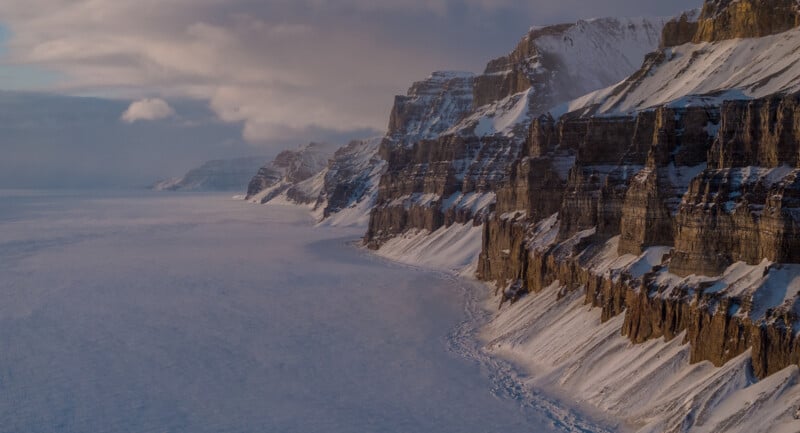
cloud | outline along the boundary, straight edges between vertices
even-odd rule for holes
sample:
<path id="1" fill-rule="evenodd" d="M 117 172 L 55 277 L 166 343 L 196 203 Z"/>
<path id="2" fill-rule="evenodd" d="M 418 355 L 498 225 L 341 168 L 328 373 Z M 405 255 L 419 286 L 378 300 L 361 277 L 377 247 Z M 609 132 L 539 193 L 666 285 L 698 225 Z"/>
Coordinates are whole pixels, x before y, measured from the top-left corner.
<path id="1" fill-rule="evenodd" d="M 140 120 L 149 121 L 159 120 L 171 117 L 175 115 L 175 111 L 167 102 L 162 99 L 156 98 L 147 98 L 133 102 L 121 116 L 121 120 L 128 123 L 133 123 Z"/>
<path id="2" fill-rule="evenodd" d="M 531 24 L 546 24 L 597 15 L 675 13 L 701 0 L 565 0 L 558 2 L 547 0 L 228 0 L 3 0 L 0 4 L 0 18 L 10 31 L 4 62 L 57 72 L 60 78 L 50 90 L 80 95 L 122 96 L 133 99 L 156 94 L 168 99 L 189 98 L 206 101 L 221 119 L 242 124 L 243 137 L 254 143 L 284 142 L 286 131 L 302 131 L 310 128 L 340 132 L 363 129 L 386 129 L 393 94 L 404 93 L 410 84 L 437 69 L 482 70 L 486 61 L 510 50 Z"/>

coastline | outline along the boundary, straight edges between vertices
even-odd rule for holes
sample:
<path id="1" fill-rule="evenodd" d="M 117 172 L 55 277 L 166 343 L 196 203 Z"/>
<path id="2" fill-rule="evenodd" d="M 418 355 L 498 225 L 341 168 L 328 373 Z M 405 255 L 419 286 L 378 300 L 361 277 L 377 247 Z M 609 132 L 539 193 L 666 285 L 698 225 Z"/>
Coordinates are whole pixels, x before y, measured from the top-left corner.
<path id="1" fill-rule="evenodd" d="M 479 365 L 482 373 L 489 377 L 493 385 L 489 391 L 497 398 L 515 401 L 522 410 L 529 410 L 546 415 L 553 426 L 564 432 L 587 433 L 625 433 L 631 431 L 623 419 L 610 416 L 594 406 L 579 401 L 566 390 L 531 382 L 535 368 L 511 356 L 487 350 L 488 341 L 485 337 L 487 328 L 498 315 L 497 303 L 501 297 L 493 294 L 494 288 L 489 284 L 474 278 L 480 246 L 481 226 L 474 227 L 454 225 L 431 234 L 424 231 L 409 233 L 392 240 L 379 250 L 369 250 L 359 241 L 352 242 L 353 246 L 378 259 L 411 269 L 437 273 L 443 277 L 454 281 L 461 290 L 465 320 L 450 332 L 447 343 L 450 351 Z M 455 247 L 442 245 L 441 241 L 460 237 L 461 243 Z M 477 244 L 478 248 L 463 249 L 464 244 Z M 444 252 L 451 252 L 448 257 L 436 257 Z"/>
<path id="2" fill-rule="evenodd" d="M 529 293 L 513 304 L 506 303 L 498 310 L 499 296 L 490 295 L 495 291 L 493 285 L 474 279 L 475 261 L 464 261 L 463 245 L 454 249 L 461 253 L 436 258 L 449 250 L 441 242 L 456 238 L 475 237 L 471 242 L 479 244 L 481 230 L 473 227 L 454 225 L 434 232 L 410 232 L 386 243 L 375 255 L 405 265 L 440 272 L 458 280 L 464 292 L 467 322 L 452 334 L 470 340 L 470 344 L 459 346 L 459 354 L 479 363 L 483 369 L 491 372 L 495 395 L 515 400 L 553 414 L 553 423 L 567 431 L 598 432 L 612 431 L 646 433 L 724 432 L 731 433 L 769 432 L 796 433 L 798 425 L 795 416 L 800 395 L 800 370 L 795 365 L 760 381 L 753 375 L 749 351 L 718 368 L 709 362 L 690 364 L 689 347 L 682 335 L 670 341 L 659 339 L 636 345 L 620 334 L 622 315 L 602 323 L 601 310 L 586 304 L 583 291 L 563 292 L 558 282 L 539 293 Z M 473 260 L 481 250 L 473 248 Z M 758 423 L 767 418 L 771 423 Z"/>

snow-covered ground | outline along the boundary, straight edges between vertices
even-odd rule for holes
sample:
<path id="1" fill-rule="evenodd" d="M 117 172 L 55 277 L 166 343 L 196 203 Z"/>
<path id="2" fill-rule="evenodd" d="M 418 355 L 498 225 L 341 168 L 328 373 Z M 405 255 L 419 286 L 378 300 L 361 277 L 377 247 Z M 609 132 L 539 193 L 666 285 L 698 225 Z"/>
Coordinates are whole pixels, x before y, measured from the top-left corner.
<path id="1" fill-rule="evenodd" d="M 753 377 L 749 351 L 718 368 L 707 362 L 689 365 L 689 346 L 684 344 L 682 335 L 669 342 L 659 339 L 636 346 L 620 334 L 623 318 L 619 316 L 601 324 L 600 310 L 584 305 L 584 294 L 576 292 L 558 300 L 558 284 L 540 294 L 528 296 L 496 316 L 481 334 L 486 351 L 511 360 L 527 373 L 521 377 L 528 389 L 538 389 L 570 396 L 575 402 L 587 404 L 626 421 L 630 430 L 640 433 L 718 433 L 795 433 L 800 431 L 800 422 L 794 418 L 800 399 L 800 370 L 792 366 L 759 382 Z"/>
<path id="2" fill-rule="evenodd" d="M 593 92 L 551 110 L 553 114 L 559 116 L 567 112 L 593 107 L 597 113 L 612 115 L 628 114 L 664 105 L 683 107 L 697 105 L 720 105 L 727 100 L 758 98 L 778 93 L 792 93 L 800 90 L 800 70 L 797 66 L 797 53 L 800 48 L 800 28 L 760 38 L 735 39 L 711 43 L 689 44 L 665 49 L 663 59 L 645 65 L 646 72 L 610 87 Z"/>
<path id="3" fill-rule="evenodd" d="M 519 387 L 512 368 L 484 355 L 473 337 L 486 313 L 481 308 L 483 288 L 446 275 L 389 263 L 349 244 L 363 233 L 361 229 L 313 227 L 306 208 L 274 205 L 256 206 L 221 195 L 143 196 L 89 196 L 84 194 L 0 192 L 0 432 L 440 432 L 601 431 L 560 405 Z M 476 229 L 461 227 L 471 240 Z"/>
<path id="4" fill-rule="evenodd" d="M 498 310 L 499 297 L 480 300 L 480 296 L 473 295 L 469 310 L 475 319 L 468 334 L 480 338 L 480 343 L 463 347 L 461 351 L 466 357 L 478 360 L 496 375 L 494 379 L 508 395 L 553 414 L 562 415 L 563 425 L 582 419 L 561 408 L 578 405 L 584 414 L 597 410 L 619 423 L 618 430 L 642 433 L 800 433 L 800 368 L 791 367 L 760 381 L 753 376 L 749 351 L 718 368 L 708 362 L 689 364 L 689 347 L 680 336 L 668 342 L 660 339 L 636 346 L 620 334 L 624 317 L 620 315 L 605 323 L 601 323 L 601 310 L 585 305 L 585 294 L 580 290 L 560 297 L 565 292 L 556 284 L 540 293 L 527 295 L 513 305 Z M 482 228 L 458 224 L 430 233 L 424 231 L 410 232 L 386 243 L 377 254 L 396 261 L 468 277 L 473 275 L 481 241 Z M 724 274 L 725 285 L 733 283 L 730 290 L 760 290 L 766 298 L 756 304 L 779 305 L 785 294 L 795 292 L 797 269 L 787 264 L 774 276 L 780 290 L 763 287 L 765 262 L 757 266 L 734 265 Z M 596 272 L 626 267 L 636 277 L 659 263 L 669 248 L 653 247 L 638 257 L 632 255 L 618 256 L 615 237 L 609 243 L 608 253 L 601 254 L 591 265 Z M 551 243 L 558 229 L 555 215 L 541 224 L 542 232 L 531 245 Z M 470 293 L 490 292 L 489 288 L 479 282 L 463 280 L 463 284 L 476 286 Z M 778 293 L 778 299 L 769 298 L 768 293 Z"/>

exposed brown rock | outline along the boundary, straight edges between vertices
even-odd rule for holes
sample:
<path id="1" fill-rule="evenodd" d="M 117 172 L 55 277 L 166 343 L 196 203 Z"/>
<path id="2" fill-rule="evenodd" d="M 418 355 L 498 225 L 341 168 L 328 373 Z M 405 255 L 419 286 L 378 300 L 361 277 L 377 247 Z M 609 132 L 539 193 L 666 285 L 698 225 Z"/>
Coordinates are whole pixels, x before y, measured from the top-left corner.
<path id="1" fill-rule="evenodd" d="M 484 73 L 475 79 L 474 96 L 474 105 L 478 107 L 498 101 L 506 97 L 526 90 L 532 87 L 534 82 L 540 82 L 548 79 L 529 66 L 529 58 L 541 58 L 544 62 L 548 61 L 547 55 L 542 57 L 535 40 L 540 36 L 560 34 L 573 27 L 573 23 L 550 26 L 532 31 L 521 40 L 517 46 L 509 55 L 495 59 L 489 62 Z"/>
<path id="2" fill-rule="evenodd" d="M 698 22 L 689 13 L 685 13 L 678 17 L 666 23 L 662 33 L 661 48 L 665 48 L 677 46 L 692 42 L 699 28 Z"/>
<path id="3" fill-rule="evenodd" d="M 711 42 L 729 39 L 761 37 L 784 32 L 800 25 L 800 12 L 796 0 L 706 0 L 698 22 L 698 29 L 692 42 Z"/>
<path id="4" fill-rule="evenodd" d="M 621 332 L 637 344 L 657 338 L 672 339 L 684 332 L 691 349 L 691 362 L 709 361 L 719 366 L 752 348 L 755 373 L 761 378 L 800 361 L 800 346 L 796 333 L 800 305 L 787 305 L 768 311 L 766 316 L 751 316 L 753 298 L 724 295 L 717 282 L 664 285 L 657 276 L 667 272 L 683 276 L 691 274 L 718 275 L 736 260 L 758 265 L 765 258 L 777 263 L 800 263 L 800 170 L 797 166 L 800 146 L 797 136 L 796 96 L 777 96 L 754 101 L 726 103 L 721 109 L 702 107 L 656 109 L 632 119 L 587 119 L 568 116 L 555 124 L 545 117 L 534 121 L 520 160 L 513 166 L 509 182 L 498 192 L 497 213 L 486 222 L 479 272 L 480 278 L 507 288 L 503 296 L 513 301 L 521 293 L 543 291 L 557 280 L 560 291 L 585 290 L 586 303 L 601 308 L 603 321 L 622 314 L 626 315 Z M 608 254 L 611 247 L 620 254 L 642 254 L 650 246 L 675 246 L 663 264 L 636 278 L 626 271 L 596 268 L 595 258 Z M 574 155 L 575 160 L 566 181 L 554 175 L 557 155 Z M 538 202 L 537 198 L 557 199 L 559 183 L 564 191 L 557 218 L 544 219 L 555 209 Z M 618 235 L 614 244 L 604 241 Z"/>
<path id="5" fill-rule="evenodd" d="M 782 96 L 777 95 L 749 101 L 728 101 L 722 105 L 720 134 L 709 154 L 711 167 L 718 168 L 751 166 L 774 167 L 783 164 L 796 167 L 800 161 L 800 96 L 796 95 Z"/>
<path id="6" fill-rule="evenodd" d="M 713 140 L 713 131 L 719 122 L 718 111 L 700 106 L 686 109 L 660 108 L 654 112 L 639 114 L 638 121 L 643 131 L 651 131 L 646 167 L 635 176 L 626 192 L 620 219 L 620 233 L 619 254 L 641 254 L 646 247 L 658 245 L 674 245 L 674 217 L 694 168 L 705 164 L 706 154 Z M 645 137 L 633 139 L 642 142 Z"/>

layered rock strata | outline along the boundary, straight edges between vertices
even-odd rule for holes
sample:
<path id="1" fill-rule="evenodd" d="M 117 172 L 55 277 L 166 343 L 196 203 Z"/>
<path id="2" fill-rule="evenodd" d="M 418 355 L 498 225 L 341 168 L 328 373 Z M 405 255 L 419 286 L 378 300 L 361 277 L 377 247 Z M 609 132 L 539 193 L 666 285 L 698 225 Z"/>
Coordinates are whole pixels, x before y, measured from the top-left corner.
<path id="1" fill-rule="evenodd" d="M 566 118 L 554 123 L 550 118 L 533 121 L 525 152 L 510 180 L 498 193 L 497 211 L 486 223 L 478 277 L 497 283 L 511 302 L 527 291 L 541 291 L 557 281 L 562 290 L 586 290 L 586 303 L 601 308 L 603 321 L 624 313 L 622 333 L 636 343 L 658 338 L 672 339 L 682 334 L 691 347 L 691 362 L 710 361 L 719 366 L 752 348 L 754 372 L 761 378 L 800 361 L 796 334 L 800 326 L 800 286 L 794 283 L 800 276 L 800 243 L 800 186 L 798 162 L 797 94 L 750 101 L 731 101 L 720 107 L 662 108 L 630 118 Z M 561 179 L 562 196 L 560 208 L 547 217 L 540 210 L 554 211 L 532 199 L 542 186 L 524 170 L 532 161 L 552 167 L 555 155 L 574 154 L 574 164 L 565 180 Z M 558 187 L 547 192 L 548 200 L 558 196 Z"/>
<path id="2" fill-rule="evenodd" d="M 713 0 L 705 2 L 698 22 L 697 31 L 692 40 L 696 43 L 716 41 L 739 38 L 753 38 L 771 35 L 787 31 L 800 25 L 800 7 L 796 0 Z"/>
<path id="3" fill-rule="evenodd" d="M 435 74 L 425 81 L 412 85 L 407 96 L 396 98 L 386 140 L 381 144 L 380 154 L 387 162 L 386 171 L 381 180 L 365 240 L 370 247 L 377 248 L 385 241 L 410 229 L 434 230 L 456 222 L 483 223 L 501 187 L 511 178 L 520 183 L 537 183 L 558 195 L 565 176 L 563 166 L 569 166 L 574 157 L 570 152 L 559 154 L 561 168 L 534 159 L 551 150 L 545 142 L 530 145 L 544 148 L 522 152 L 528 137 L 531 120 L 540 116 L 551 106 L 620 80 L 635 69 L 644 53 L 656 47 L 663 21 L 639 19 L 632 20 L 600 19 L 569 24 L 532 29 L 509 55 L 490 62 L 483 74 L 476 77 L 452 74 Z M 555 124 L 543 118 L 541 135 L 554 134 Z M 598 57 L 586 56 L 591 50 L 603 54 Z M 523 154 L 535 158 L 517 163 Z M 518 196 L 519 200 L 528 200 L 532 197 Z"/>
<path id="4" fill-rule="evenodd" d="M 532 122 L 524 151 L 498 195 L 497 211 L 486 222 L 477 276 L 503 289 L 503 299 L 514 301 L 527 292 L 539 292 L 555 285 L 562 292 L 585 290 L 585 302 L 602 310 L 602 321 L 624 314 L 621 332 L 635 344 L 660 338 L 670 340 L 680 336 L 690 345 L 690 362 L 710 361 L 718 367 L 751 349 L 753 372 L 763 378 L 800 361 L 800 231 L 800 119 L 797 94 L 785 93 L 719 103 L 714 95 L 697 96 L 686 94 L 726 78 L 694 73 L 702 68 L 705 48 L 694 43 L 773 35 L 789 30 L 784 41 L 794 41 L 794 27 L 799 26 L 797 1 L 719 1 L 707 1 L 701 13 L 687 13 L 666 25 L 660 50 L 646 57 L 643 68 L 621 84 L 572 103 L 579 109 L 556 120 L 549 117 Z M 674 69 L 681 74 L 696 74 L 698 81 L 685 88 L 661 82 L 662 90 L 685 102 L 655 107 L 646 92 L 653 78 Z M 795 88 L 782 68 L 758 82 L 742 82 L 744 94 L 757 94 L 780 80 L 784 89 Z M 552 181 L 547 175 L 555 166 L 556 154 L 575 157 L 568 175 Z M 649 109 L 628 117 L 588 117 L 600 113 L 618 113 L 629 108 Z M 757 46 L 765 41 L 742 41 L 742 46 Z"/>

